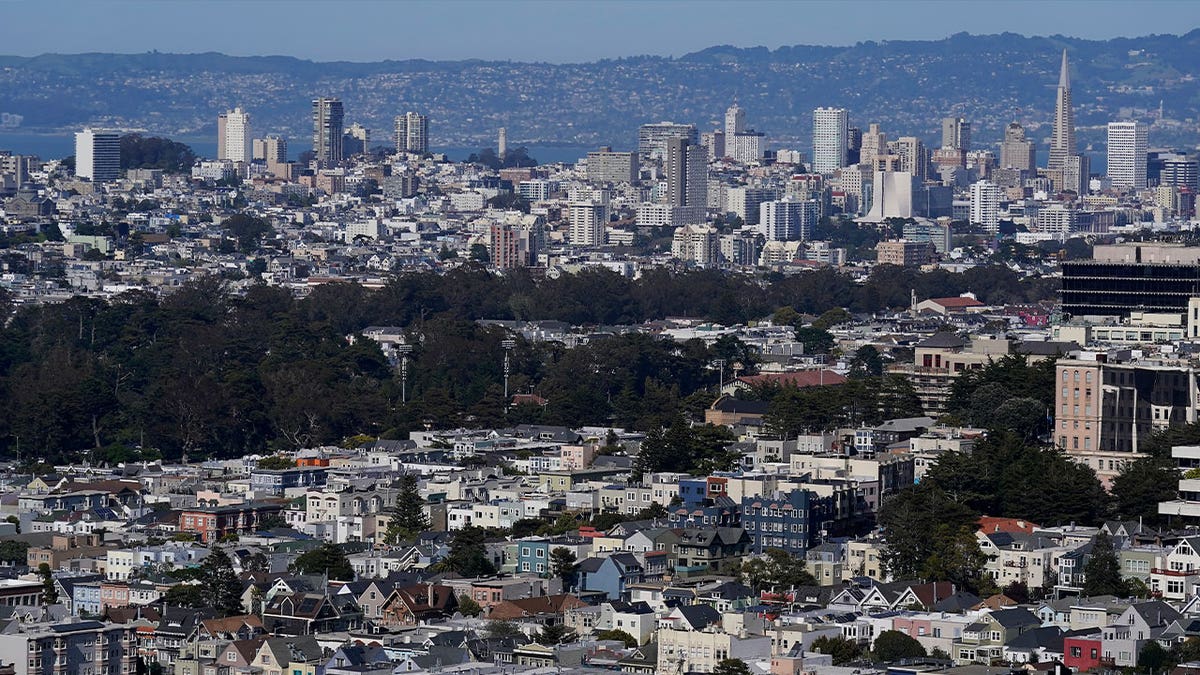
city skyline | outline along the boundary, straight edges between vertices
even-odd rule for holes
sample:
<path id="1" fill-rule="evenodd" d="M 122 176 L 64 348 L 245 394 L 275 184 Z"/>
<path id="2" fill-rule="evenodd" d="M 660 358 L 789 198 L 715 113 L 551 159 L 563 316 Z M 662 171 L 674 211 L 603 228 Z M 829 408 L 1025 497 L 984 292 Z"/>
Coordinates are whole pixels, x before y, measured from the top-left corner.
<path id="1" fill-rule="evenodd" d="M 805 45 L 848 46 L 859 42 L 942 39 L 959 32 L 978 34 L 1064 35 L 1064 30 L 1045 27 L 1070 26 L 1068 38 L 1093 40 L 1167 33 L 1180 35 L 1200 26 L 1200 19 L 1186 20 L 1186 1 L 1160 0 L 1138 3 L 1142 11 L 1129 13 L 1127 3 L 1089 2 L 1085 13 L 1075 2 L 1010 2 L 1015 11 L 985 15 L 969 12 L 947 12 L 945 2 L 785 3 L 754 1 L 739 4 L 741 11 L 776 17 L 772 22 L 727 22 L 718 13 L 702 11 L 704 4 L 611 2 L 600 4 L 532 2 L 483 3 L 472 0 L 443 3 L 413 2 L 400 5 L 363 0 L 341 3 L 339 13 L 328 13 L 318 4 L 298 3 L 280 13 L 278 4 L 263 2 L 238 5 L 243 20 L 232 24 L 205 2 L 152 3 L 134 0 L 106 3 L 8 4 L 5 8 L 5 28 L 0 28 L 5 54 L 24 56 L 59 53 L 160 51 L 170 53 L 219 52 L 234 55 L 283 55 L 318 61 L 361 61 L 423 59 L 454 60 L 481 59 L 570 63 L 638 55 L 679 56 L 715 45 L 745 47 Z M 37 31 L 15 30 L 25 25 L 55 25 L 55 41 L 49 42 Z M 611 39 L 578 41 L 579 25 Z M 872 22 L 844 21 L 847 11 L 872 15 Z M 401 42 L 393 39 L 397 20 L 410 27 Z M 657 26 L 670 19 L 679 29 L 664 34 Z M 133 35 L 125 29 L 133 20 L 143 29 Z M 257 30 L 266 21 L 278 26 L 278 31 Z M 537 34 L 538 40 L 510 39 L 525 34 Z M 187 33 L 169 30 L 176 25 L 189 25 Z M 122 34 L 122 42 L 116 43 L 108 36 Z"/>

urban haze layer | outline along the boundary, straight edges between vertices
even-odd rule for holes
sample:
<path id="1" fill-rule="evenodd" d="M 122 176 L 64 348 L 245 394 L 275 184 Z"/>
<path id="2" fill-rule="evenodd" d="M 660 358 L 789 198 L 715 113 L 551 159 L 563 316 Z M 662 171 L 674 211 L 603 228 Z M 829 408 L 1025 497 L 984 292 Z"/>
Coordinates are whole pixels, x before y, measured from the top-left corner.
<path id="1" fill-rule="evenodd" d="M 721 46 L 675 59 L 646 57 L 570 65 L 474 62 L 346 64 L 174 54 L 0 57 L 0 226 L 0 675 L 389 675 L 393 673 L 591 673 L 785 675 L 1200 672 L 1200 257 L 1195 196 L 1200 188 L 1200 32 L 1108 41 L 959 34 L 942 41 L 746 50 Z"/>

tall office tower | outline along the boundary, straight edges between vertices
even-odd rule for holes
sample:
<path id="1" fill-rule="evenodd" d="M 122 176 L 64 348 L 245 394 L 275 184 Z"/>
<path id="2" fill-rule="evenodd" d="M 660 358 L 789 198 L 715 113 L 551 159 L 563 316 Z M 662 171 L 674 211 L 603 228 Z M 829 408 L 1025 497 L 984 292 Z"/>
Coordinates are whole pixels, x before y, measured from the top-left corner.
<path id="1" fill-rule="evenodd" d="M 120 174 L 120 138 L 117 132 L 87 128 L 75 134 L 76 177 L 89 179 L 95 182 L 117 180 Z"/>
<path id="2" fill-rule="evenodd" d="M 985 181 L 980 181 L 971 185 L 970 198 L 970 223 L 982 226 L 984 230 L 991 234 L 995 234 L 998 232 L 1001 189 L 998 185 Z"/>
<path id="3" fill-rule="evenodd" d="M 403 115 L 405 132 L 404 136 L 405 144 L 402 151 L 419 154 L 429 153 L 428 130 L 428 119 L 425 115 L 411 111 Z M 401 117 L 397 117 L 396 121 L 397 129 L 399 129 Z M 399 145 L 399 133 L 397 131 L 398 151 L 401 149 Z"/>
<path id="4" fill-rule="evenodd" d="M 675 206 L 689 206 L 705 208 L 707 204 L 707 152 L 704 147 L 690 142 L 687 138 L 675 137 L 666 140 L 666 155 L 665 159 L 668 191 L 667 198 L 668 204 Z"/>
<path id="5" fill-rule="evenodd" d="M 698 133 L 695 125 L 675 123 L 665 121 L 660 123 L 646 124 L 639 126 L 638 153 L 642 159 L 664 158 L 668 139 L 678 137 L 686 137 L 689 142 L 694 144 L 698 142 Z"/>
<path id="6" fill-rule="evenodd" d="M 847 165 L 858 164 L 861 160 L 861 150 L 863 134 L 860 128 L 856 127 L 849 127 L 847 137 Z"/>
<path id="7" fill-rule="evenodd" d="M 1084 195 L 1088 192 L 1090 165 L 1089 157 L 1082 154 L 1067 156 L 1061 172 L 1062 176 L 1062 184 L 1057 188 L 1061 191 L 1071 191 L 1079 195 Z"/>
<path id="8" fill-rule="evenodd" d="M 249 162 L 252 158 L 252 140 L 249 114 L 239 107 L 221 114 L 218 118 L 218 159 L 236 162 Z"/>
<path id="9" fill-rule="evenodd" d="M 1114 188 L 1129 188 L 1140 189 L 1146 187 L 1148 140 L 1148 127 L 1139 121 L 1110 122 L 1107 127 L 1107 174 Z"/>
<path id="10" fill-rule="evenodd" d="M 830 174 L 847 164 L 848 111 L 843 108 L 816 108 L 813 114 L 813 138 L 812 171 L 816 173 Z"/>
<path id="11" fill-rule="evenodd" d="M 724 131 L 727 139 L 746 131 L 745 116 L 745 111 L 738 106 L 736 102 L 728 108 L 725 114 L 725 126 Z"/>
<path id="12" fill-rule="evenodd" d="M 785 241 L 806 240 L 810 238 L 812 229 L 816 224 L 821 210 L 816 200 L 799 200 L 787 195 L 783 199 L 762 202 L 761 206 L 758 230 L 768 241 Z"/>
<path id="13" fill-rule="evenodd" d="M 343 157 L 343 124 L 344 116 L 343 105 L 341 99 L 322 97 L 313 100 L 312 104 L 313 128 L 313 146 L 314 158 L 320 165 L 330 165 L 341 161 Z"/>
<path id="14" fill-rule="evenodd" d="M 1036 147 L 1033 141 L 1027 139 L 1024 127 L 1015 121 L 1007 125 L 1001 147 L 1000 168 L 1015 169 L 1028 173 L 1036 171 Z"/>
<path id="15" fill-rule="evenodd" d="M 361 154 L 367 154 L 369 151 L 370 137 L 370 130 L 359 123 L 355 123 L 348 128 L 343 142 L 343 151 L 347 156 Z"/>
<path id="16" fill-rule="evenodd" d="M 1193 193 L 1200 191 L 1200 162 L 1195 158 L 1189 158 L 1184 154 L 1177 154 L 1163 159 L 1159 177 L 1159 184 L 1183 188 L 1187 188 Z"/>
<path id="17" fill-rule="evenodd" d="M 860 150 L 860 162 L 874 165 L 875 159 L 879 154 L 886 154 L 887 143 L 886 136 L 880 129 L 880 125 L 873 123 L 869 125 L 868 130 L 861 135 Z"/>
<path id="18" fill-rule="evenodd" d="M 970 123 L 963 118 L 948 117 L 942 119 L 942 136 L 941 147 L 959 150 L 965 153 L 969 151 L 971 127 Z"/>
<path id="19" fill-rule="evenodd" d="M 924 181 L 928 174 L 929 155 L 922 141 L 915 137 L 901 137 L 894 143 L 895 153 L 900 157 L 899 166 L 900 171 L 908 172 L 918 179 Z"/>
<path id="20" fill-rule="evenodd" d="M 497 151 L 498 155 L 501 159 L 507 154 L 507 135 L 505 127 L 500 127 L 498 134 L 498 138 Z"/>
<path id="21" fill-rule="evenodd" d="M 1077 154 L 1071 91 L 1068 67 L 1067 52 L 1064 48 L 1062 58 L 1059 83 L 1057 89 L 1053 128 L 1048 165 L 1049 169 L 1061 169 L 1067 156 Z"/>
<path id="22" fill-rule="evenodd" d="M 700 144 L 704 146 L 708 149 L 708 156 L 710 160 L 716 160 L 726 157 L 726 134 L 722 131 L 718 129 L 711 132 L 706 132 L 700 135 Z"/>

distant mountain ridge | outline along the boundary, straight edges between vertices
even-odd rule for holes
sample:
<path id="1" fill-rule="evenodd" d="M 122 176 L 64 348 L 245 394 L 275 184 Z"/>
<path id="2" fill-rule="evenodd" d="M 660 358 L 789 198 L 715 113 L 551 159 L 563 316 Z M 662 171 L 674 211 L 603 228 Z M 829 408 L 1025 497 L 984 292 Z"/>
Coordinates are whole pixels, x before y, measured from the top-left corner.
<path id="1" fill-rule="evenodd" d="M 879 122 L 891 138 L 914 134 L 936 143 L 939 118 L 956 114 L 971 119 L 977 146 L 996 142 L 1008 121 L 1021 120 L 1039 141 L 1047 136 L 1060 51 L 1066 47 L 1071 60 L 1076 118 L 1082 144 L 1103 143 L 1103 124 L 1129 115 L 1156 122 L 1160 101 L 1166 118 L 1151 129 L 1151 145 L 1200 145 L 1200 31 L 1179 36 L 1162 35 L 1095 41 L 1059 36 L 1038 37 L 955 34 L 942 40 L 866 42 L 847 47 L 797 45 L 774 49 L 716 46 L 678 57 L 638 56 L 575 64 L 463 61 L 316 62 L 285 56 L 238 57 L 219 54 L 50 54 L 34 57 L 0 56 L 0 112 L 20 117 L 22 130 L 65 133 L 87 124 L 141 129 L 170 136 L 214 135 L 216 114 L 239 104 L 251 111 L 254 134 L 283 133 L 302 144 L 311 133 L 308 114 L 313 96 L 341 96 L 348 124 L 359 121 L 372 129 L 375 142 L 389 141 L 392 116 L 412 108 L 427 113 L 434 145 L 490 145 L 501 125 L 516 142 L 634 145 L 638 124 L 669 119 L 712 128 L 735 98 L 747 112 L 748 124 L 766 133 L 773 146 L 808 150 L 812 108 L 831 105 L 849 107 L 853 126 Z"/>

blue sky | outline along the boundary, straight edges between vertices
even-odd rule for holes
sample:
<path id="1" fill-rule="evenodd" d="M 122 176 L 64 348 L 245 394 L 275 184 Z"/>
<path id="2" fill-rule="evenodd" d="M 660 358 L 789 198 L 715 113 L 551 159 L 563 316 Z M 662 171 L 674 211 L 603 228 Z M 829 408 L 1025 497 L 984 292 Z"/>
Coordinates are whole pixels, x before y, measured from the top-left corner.
<path id="1" fill-rule="evenodd" d="M 942 1 L 813 1 L 716 0 L 655 2 L 563 0 L 559 1 L 413 0 L 51 0 L 40 2 L 0 1 L 0 53 L 22 55 L 97 51 L 134 53 L 154 50 L 179 53 L 216 51 L 237 55 L 282 54 L 317 60 L 446 59 L 476 58 L 527 61 L 573 62 L 642 54 L 679 55 L 717 44 L 775 47 L 794 44 L 843 45 L 865 40 L 938 39 L 957 32 L 986 33 L 1058 34 L 1095 39 L 1156 33 L 1183 33 L 1200 26 L 1195 0 L 1130 0 L 1119 2 L 1074 0 Z"/>

